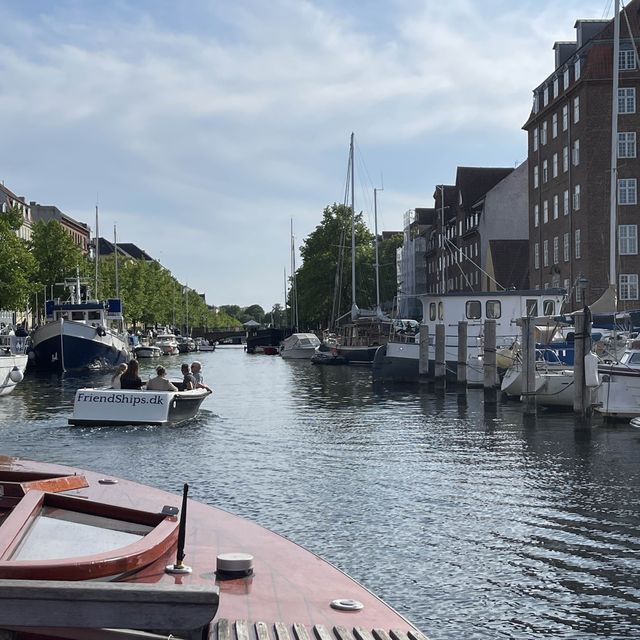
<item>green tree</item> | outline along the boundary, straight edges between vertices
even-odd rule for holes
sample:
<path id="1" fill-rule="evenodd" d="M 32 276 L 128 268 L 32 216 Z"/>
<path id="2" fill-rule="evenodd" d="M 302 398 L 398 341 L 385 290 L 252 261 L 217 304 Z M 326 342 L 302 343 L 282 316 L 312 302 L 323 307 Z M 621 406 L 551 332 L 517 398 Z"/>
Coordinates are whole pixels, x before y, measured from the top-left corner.
<path id="1" fill-rule="evenodd" d="M 336 295 L 338 316 L 349 312 L 352 300 L 351 289 L 351 208 L 344 205 L 333 204 L 324 208 L 322 221 L 305 240 L 300 248 L 303 264 L 296 272 L 296 281 L 298 312 L 301 327 L 314 329 L 325 328 L 330 325 L 334 299 Z M 356 275 L 356 301 L 359 307 L 364 308 L 375 305 L 375 283 L 373 237 L 362 220 L 362 213 L 355 215 Z M 343 247 L 341 265 L 339 260 L 341 246 Z M 294 302 L 290 298 L 289 307 Z"/>
<path id="2" fill-rule="evenodd" d="M 237 305 L 220 305 L 220 311 L 225 314 L 233 318 L 240 319 L 242 313 L 242 309 Z"/>
<path id="3" fill-rule="evenodd" d="M 249 306 L 245 308 L 241 318 L 242 322 L 246 322 L 250 320 L 253 320 L 261 324 L 263 323 L 265 316 L 265 312 L 263 308 L 258 304 L 254 304 Z"/>
<path id="4" fill-rule="evenodd" d="M 13 310 L 23 308 L 28 302 L 30 293 L 35 289 L 33 282 L 33 276 L 35 269 L 35 262 L 25 241 L 18 237 L 16 233 L 22 225 L 22 213 L 16 208 L 12 208 L 6 213 L 0 214 L 0 309 Z"/>
<path id="5" fill-rule="evenodd" d="M 80 268 L 85 259 L 81 250 L 74 242 L 72 238 L 57 220 L 39 221 L 33 225 L 31 241 L 31 250 L 36 264 L 35 277 L 37 285 L 47 287 L 48 292 L 52 286 L 62 283 L 65 278 L 76 276 L 76 270 Z"/>

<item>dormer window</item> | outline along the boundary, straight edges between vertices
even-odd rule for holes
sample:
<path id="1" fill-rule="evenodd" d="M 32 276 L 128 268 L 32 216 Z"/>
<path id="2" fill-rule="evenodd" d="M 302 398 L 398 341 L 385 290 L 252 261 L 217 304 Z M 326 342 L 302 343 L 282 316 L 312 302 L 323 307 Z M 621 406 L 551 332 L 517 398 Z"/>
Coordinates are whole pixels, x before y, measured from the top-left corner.
<path id="1" fill-rule="evenodd" d="M 543 96 L 543 106 L 547 106 L 547 105 L 549 101 L 549 89 L 548 85 L 544 87 Z"/>
<path id="2" fill-rule="evenodd" d="M 563 84 L 565 89 L 567 89 L 569 85 L 570 81 L 570 74 L 569 67 L 564 68 L 563 79 Z"/>
<path id="3" fill-rule="evenodd" d="M 554 78 L 553 85 L 553 97 L 557 97 L 559 93 L 559 79 L 557 76 Z"/>
<path id="4" fill-rule="evenodd" d="M 538 113 L 539 109 L 539 95 L 537 91 L 534 91 L 533 98 L 533 109 L 532 109 L 534 113 Z"/>
<path id="5" fill-rule="evenodd" d="M 574 65 L 574 74 L 576 82 L 580 77 L 581 75 L 581 62 L 580 58 L 577 58 Z"/>
<path id="6" fill-rule="evenodd" d="M 462 194 L 463 193 L 459 192 L 459 204 L 461 207 L 463 203 Z"/>

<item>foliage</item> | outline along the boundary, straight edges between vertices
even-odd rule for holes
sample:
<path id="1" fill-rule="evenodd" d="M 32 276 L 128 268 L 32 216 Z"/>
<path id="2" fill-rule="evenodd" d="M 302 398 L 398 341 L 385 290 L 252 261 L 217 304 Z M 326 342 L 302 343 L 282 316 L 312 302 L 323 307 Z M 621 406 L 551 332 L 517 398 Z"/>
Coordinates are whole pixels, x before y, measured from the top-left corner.
<path id="1" fill-rule="evenodd" d="M 11 208 L 8 212 L 0 215 L 0 309 L 13 310 L 21 308 L 27 304 L 30 293 L 34 290 L 33 275 L 35 268 L 35 262 L 28 248 L 27 243 L 16 235 L 22 223 L 22 213 L 16 208 Z"/>
<path id="2" fill-rule="evenodd" d="M 223 305 L 218 309 L 223 313 L 233 318 L 240 320 L 242 312 L 242 308 L 237 305 Z"/>
<path id="3" fill-rule="evenodd" d="M 36 266 L 35 274 L 36 284 L 40 287 L 45 287 L 49 293 L 52 287 L 58 283 L 58 292 L 62 292 L 64 279 L 74 277 L 85 259 L 81 250 L 74 242 L 72 238 L 57 220 L 46 221 L 42 220 L 35 223 L 32 228 L 31 250 Z"/>
<path id="4" fill-rule="evenodd" d="M 242 314 L 241 319 L 243 323 L 253 320 L 261 324 L 263 324 L 265 317 L 265 311 L 259 304 L 255 304 L 245 308 Z"/>
<path id="5" fill-rule="evenodd" d="M 296 272 L 296 280 L 298 311 L 301 327 L 316 329 L 330 326 L 339 262 L 340 245 L 344 246 L 344 256 L 342 266 L 342 275 L 337 293 L 339 302 L 337 316 L 350 312 L 352 298 L 351 291 L 351 207 L 334 204 L 324 209 L 322 221 L 306 239 L 300 249 L 303 264 Z M 361 212 L 355 216 L 356 274 L 356 302 L 361 309 L 375 305 L 375 281 L 373 236 L 364 223 Z"/>

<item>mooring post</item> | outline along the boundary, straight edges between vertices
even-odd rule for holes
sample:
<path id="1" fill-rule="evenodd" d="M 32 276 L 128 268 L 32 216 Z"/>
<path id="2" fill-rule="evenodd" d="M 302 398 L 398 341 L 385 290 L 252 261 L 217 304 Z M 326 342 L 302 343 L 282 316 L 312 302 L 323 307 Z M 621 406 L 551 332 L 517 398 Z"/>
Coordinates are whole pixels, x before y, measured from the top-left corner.
<path id="1" fill-rule="evenodd" d="M 535 345 L 534 322 L 533 317 L 522 317 L 522 346 L 521 351 L 522 365 L 522 395 L 524 403 L 524 411 L 525 415 L 536 414 L 535 377 Z"/>
<path id="2" fill-rule="evenodd" d="M 446 382 L 446 368 L 445 345 L 445 325 L 439 322 L 436 326 L 435 365 L 435 382 L 437 386 L 445 386 Z"/>
<path id="3" fill-rule="evenodd" d="M 429 373 L 429 327 L 424 324 L 420 326 L 419 337 L 419 381 L 424 382 L 428 381 Z"/>
<path id="4" fill-rule="evenodd" d="M 461 386 L 466 386 L 467 382 L 467 364 L 468 330 L 468 324 L 465 320 L 458 323 L 458 351 L 457 374 L 457 383 Z"/>
<path id="5" fill-rule="evenodd" d="M 582 421 L 591 415 L 592 401 L 592 389 L 586 385 L 585 368 L 585 356 L 591 351 L 591 323 L 588 317 L 589 313 L 587 309 L 575 313 L 574 358 L 574 412 Z"/>
<path id="6" fill-rule="evenodd" d="M 498 383 L 496 356 L 496 320 L 485 320 L 484 327 L 484 386 L 486 389 L 495 388 Z"/>

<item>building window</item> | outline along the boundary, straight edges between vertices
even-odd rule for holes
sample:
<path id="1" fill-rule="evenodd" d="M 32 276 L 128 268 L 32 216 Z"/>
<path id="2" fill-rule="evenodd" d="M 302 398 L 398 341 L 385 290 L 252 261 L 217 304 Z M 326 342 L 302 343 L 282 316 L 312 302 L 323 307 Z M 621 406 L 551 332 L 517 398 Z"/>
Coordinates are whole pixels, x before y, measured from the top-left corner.
<path id="1" fill-rule="evenodd" d="M 553 96 L 554 98 L 558 96 L 559 92 L 559 79 L 557 76 L 554 78 L 553 85 Z"/>
<path id="2" fill-rule="evenodd" d="M 546 159 L 543 161 L 542 168 L 542 178 L 544 184 L 548 181 L 548 162 Z"/>
<path id="3" fill-rule="evenodd" d="M 574 65 L 574 77 L 576 81 L 580 78 L 581 74 L 581 63 L 580 58 L 577 58 Z"/>
<path id="4" fill-rule="evenodd" d="M 568 147 L 564 145 L 563 150 L 563 172 L 567 172 L 569 167 L 569 163 L 568 158 L 569 158 Z"/>
<path id="5" fill-rule="evenodd" d="M 552 138 L 556 138 L 558 134 L 558 116 L 557 112 L 552 115 Z M 556 82 L 557 84 L 557 79 Z"/>
<path id="6" fill-rule="evenodd" d="M 553 220 L 558 219 L 559 213 L 559 199 L 558 195 L 554 195 L 553 198 Z"/>
<path id="7" fill-rule="evenodd" d="M 581 256 L 581 240 L 580 229 L 576 229 L 575 231 L 574 238 L 574 246 L 575 258 L 580 260 Z"/>
<path id="8" fill-rule="evenodd" d="M 538 113 L 539 109 L 539 94 L 536 90 L 533 93 L 533 104 L 532 109 L 534 113 Z"/>
<path id="9" fill-rule="evenodd" d="M 545 200 L 543 202 L 543 223 L 547 223 L 549 219 L 549 215 L 548 202 L 549 201 Z"/>
<path id="10" fill-rule="evenodd" d="M 543 267 L 547 267 L 549 263 L 548 248 L 548 240 L 544 240 L 543 243 Z"/>
<path id="11" fill-rule="evenodd" d="M 637 225 L 619 225 L 618 230 L 618 247 L 620 255 L 637 255 L 638 251 L 637 242 Z"/>
<path id="12" fill-rule="evenodd" d="M 533 167 L 533 184 L 534 188 L 538 188 L 539 184 L 539 168 L 537 165 Z"/>
<path id="13" fill-rule="evenodd" d="M 638 274 L 620 274 L 619 279 L 619 291 L 621 300 L 638 300 Z"/>
<path id="14" fill-rule="evenodd" d="M 559 258 L 559 241 L 557 236 L 556 235 L 553 239 L 553 264 L 558 264 Z"/>
<path id="15" fill-rule="evenodd" d="M 539 243 L 535 243 L 534 246 L 534 269 L 538 270 L 540 265 L 539 264 L 539 257 L 540 259 L 539 252 Z"/>
<path id="16" fill-rule="evenodd" d="M 539 132 L 538 127 L 533 128 L 532 137 L 533 150 L 534 152 L 538 150 L 538 140 Z"/>
<path id="17" fill-rule="evenodd" d="M 547 84 L 544 88 L 543 93 L 543 107 L 548 105 L 549 100 L 549 88 Z"/>
<path id="18" fill-rule="evenodd" d="M 637 193 L 636 186 L 637 180 L 634 178 L 618 179 L 618 201 L 620 205 L 633 205 L 637 204 Z"/>
<path id="19" fill-rule="evenodd" d="M 556 178 L 558 175 L 558 154 L 554 153 L 552 157 L 552 177 Z"/>
<path id="20" fill-rule="evenodd" d="M 562 130 L 565 131 L 568 129 L 568 104 L 565 104 L 562 108 Z"/>
<path id="21" fill-rule="evenodd" d="M 539 205 L 535 203 L 534 208 L 534 226 L 536 229 L 539 225 Z"/>
<path id="22" fill-rule="evenodd" d="M 618 158 L 636 158 L 636 132 L 618 132 Z"/>
<path id="23" fill-rule="evenodd" d="M 570 253 L 570 248 L 569 233 L 567 232 L 568 233 L 564 233 L 563 240 L 563 258 L 564 262 L 568 262 L 569 261 Z"/>
<path id="24" fill-rule="evenodd" d="M 636 67 L 636 62 L 635 53 L 634 49 L 630 49 L 626 50 L 619 50 L 619 70 L 621 71 L 634 70 Z"/>
<path id="25" fill-rule="evenodd" d="M 579 184 L 574 186 L 573 201 L 573 210 L 577 212 L 580 208 L 580 186 Z"/>
<path id="26" fill-rule="evenodd" d="M 564 190 L 563 195 L 563 213 L 565 216 L 569 214 L 569 192 L 568 190 Z"/>
<path id="27" fill-rule="evenodd" d="M 547 122 L 546 120 L 541 124 L 540 133 L 540 141 L 541 145 L 546 145 L 547 143 Z"/>
<path id="28" fill-rule="evenodd" d="M 635 88 L 618 88 L 618 114 L 630 114 L 635 113 Z"/>
<path id="29" fill-rule="evenodd" d="M 574 166 L 578 166 L 580 162 L 580 148 L 579 139 L 576 139 L 573 144 L 572 162 Z"/>
<path id="30" fill-rule="evenodd" d="M 565 89 L 568 88 L 570 81 L 570 76 L 569 67 L 564 68 L 563 77 L 563 85 Z"/>
<path id="31" fill-rule="evenodd" d="M 573 121 L 574 123 L 578 123 L 580 118 L 580 113 L 579 96 L 578 96 L 574 98 L 573 103 Z"/>

